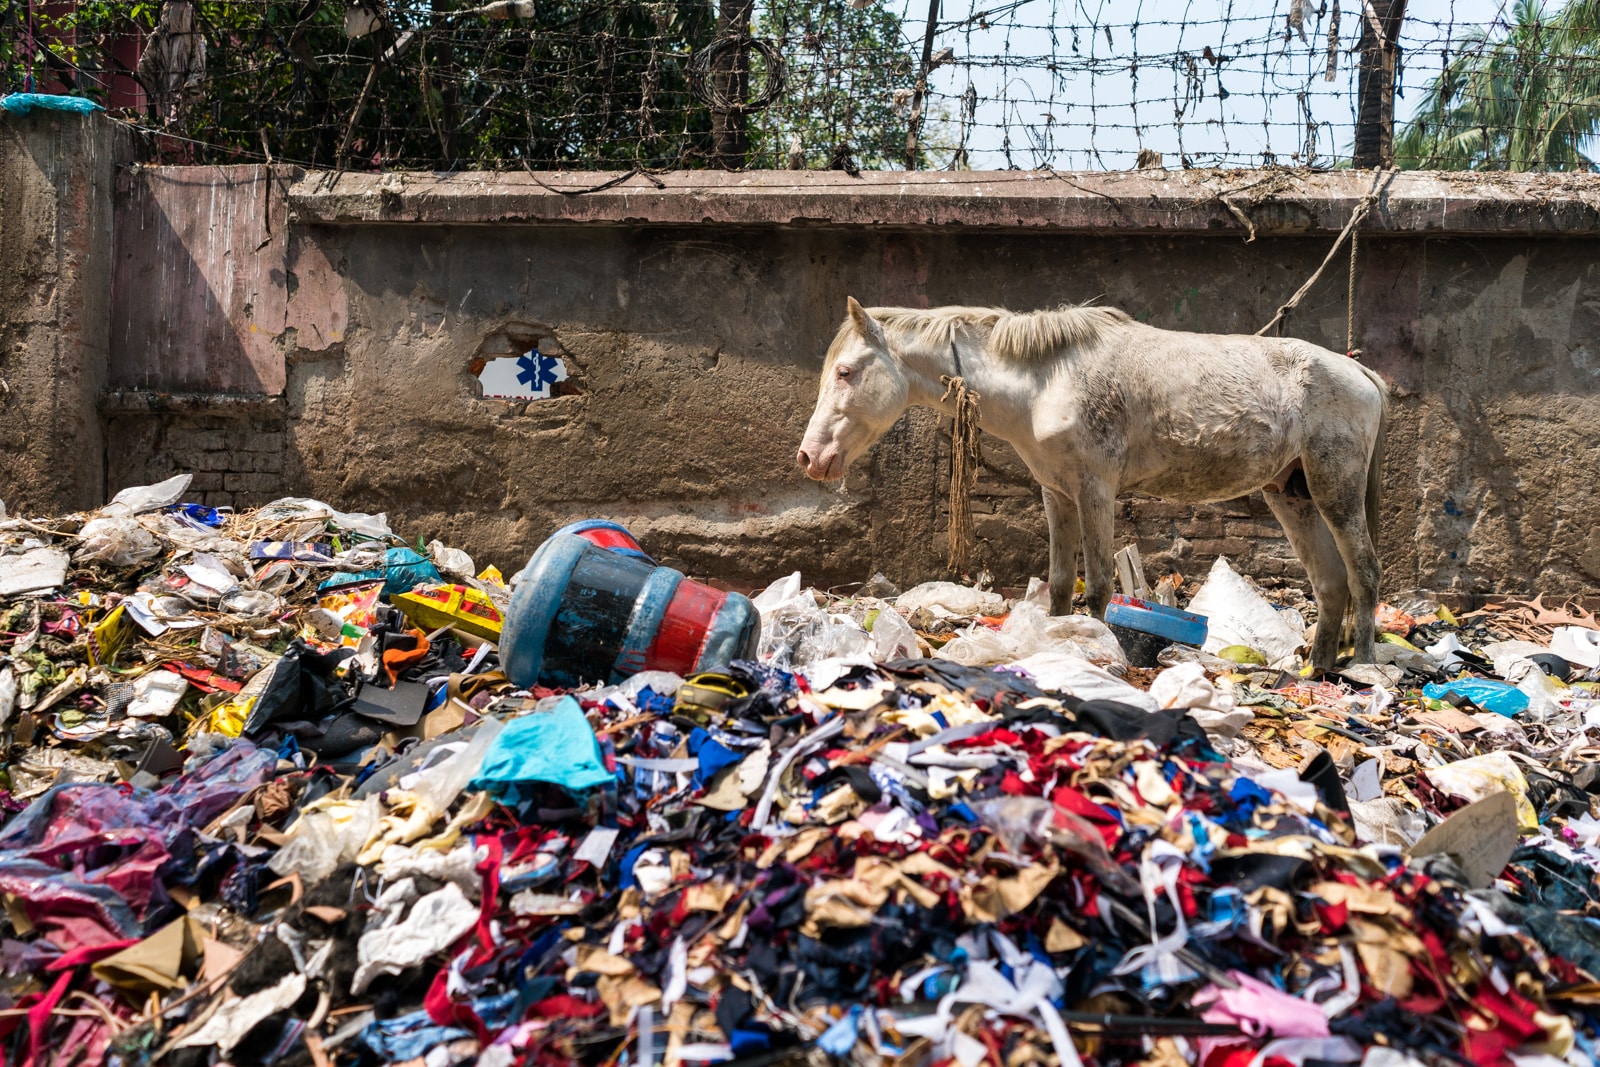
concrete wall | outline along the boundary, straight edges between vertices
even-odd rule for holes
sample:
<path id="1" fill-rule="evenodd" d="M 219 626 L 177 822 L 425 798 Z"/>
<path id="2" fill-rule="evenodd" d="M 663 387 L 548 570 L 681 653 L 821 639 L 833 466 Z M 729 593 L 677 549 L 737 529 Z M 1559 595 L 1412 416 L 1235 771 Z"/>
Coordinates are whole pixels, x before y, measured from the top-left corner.
<path id="1" fill-rule="evenodd" d="M 681 174 L 565 197 L 521 175 L 304 175 L 195 170 L 129 172 L 120 186 L 117 287 L 104 414 L 108 490 L 192 468 L 208 501 L 244 506 L 290 492 L 389 514 L 397 530 L 462 545 L 482 561 L 513 569 L 557 524 L 588 515 L 627 521 L 657 554 L 696 573 L 755 584 L 797 567 L 821 585 L 861 580 L 877 569 L 904 584 L 941 575 L 948 431 L 928 411 L 908 414 L 839 490 L 806 482 L 791 459 L 813 402 L 823 351 L 852 293 L 869 304 L 989 303 L 1024 309 L 1095 298 L 1169 329 L 1252 333 L 1316 268 L 1373 175 L 1185 172 L 1095 175 Z M 1600 419 L 1600 285 L 1592 255 L 1600 225 L 1600 181 L 1591 176 L 1399 175 L 1363 228 L 1357 302 L 1359 344 L 1395 388 L 1382 539 L 1389 589 L 1581 593 L 1600 577 L 1596 468 Z M 1263 580 L 1301 577 L 1260 497 L 1199 508 L 1128 498 L 1118 532 L 1156 560 L 1198 578 L 1220 553 Z M 979 555 L 1003 585 L 1043 572 L 1045 549 L 1039 496 L 1006 445 L 990 440 L 977 500 Z M 473 362 L 534 345 L 567 361 L 574 394 L 530 403 L 484 399 Z M 1347 318 L 1342 257 L 1289 321 L 1286 332 L 1342 350 Z M 543 175 L 546 184 L 586 189 L 599 175 Z"/>
<path id="2" fill-rule="evenodd" d="M 112 123 L 40 111 L 21 117 L 0 110 L 0 497 L 13 512 L 73 509 L 102 503 L 105 496 L 105 447 L 96 407 L 108 366 L 111 276 L 112 181 L 116 166 L 132 158 L 130 139 Z"/>

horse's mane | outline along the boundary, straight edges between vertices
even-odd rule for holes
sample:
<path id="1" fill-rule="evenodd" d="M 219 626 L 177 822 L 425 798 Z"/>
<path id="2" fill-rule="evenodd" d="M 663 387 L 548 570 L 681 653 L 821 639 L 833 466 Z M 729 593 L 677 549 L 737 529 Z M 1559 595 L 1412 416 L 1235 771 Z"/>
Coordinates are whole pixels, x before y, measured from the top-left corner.
<path id="1" fill-rule="evenodd" d="M 912 333 L 924 346 L 945 347 L 963 335 L 975 336 L 994 357 L 1011 362 L 1043 362 L 1065 349 L 1097 343 L 1112 326 L 1133 321 L 1129 315 L 1117 308 L 1094 306 L 1065 306 L 1057 309 L 1018 313 L 996 308 L 950 306 L 931 309 L 891 308 L 871 308 L 866 310 L 891 333 Z M 824 367 L 831 367 L 855 326 L 848 316 L 828 349 Z M 988 336 L 976 336 L 985 329 Z"/>

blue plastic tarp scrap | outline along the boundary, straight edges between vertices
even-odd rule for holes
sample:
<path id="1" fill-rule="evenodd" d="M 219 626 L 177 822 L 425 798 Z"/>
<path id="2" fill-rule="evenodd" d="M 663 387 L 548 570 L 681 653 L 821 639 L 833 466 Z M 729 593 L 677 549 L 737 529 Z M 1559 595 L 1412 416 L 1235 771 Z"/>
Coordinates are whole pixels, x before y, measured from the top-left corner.
<path id="1" fill-rule="evenodd" d="M 26 115 L 36 108 L 70 112 L 87 113 L 103 109 L 100 104 L 86 98 L 52 94 L 26 93 L 13 93 L 0 97 L 0 109 L 19 115 Z"/>
<path id="2" fill-rule="evenodd" d="M 1503 681 L 1475 678 L 1463 678 L 1447 683 L 1430 683 L 1422 687 L 1422 693 L 1430 699 L 1447 700 L 1451 694 L 1464 698 L 1481 708 L 1509 718 L 1527 710 L 1530 704 L 1530 699 L 1527 693 Z"/>
<path id="3" fill-rule="evenodd" d="M 553 709 L 524 716 L 508 723 L 491 746 L 477 775 L 468 788 L 486 792 L 503 803 L 515 804 L 522 799 L 522 786 L 539 783 L 559 786 L 575 794 L 613 782 L 616 776 L 606 769 L 599 743 L 577 700 L 569 696 L 562 699 Z"/>

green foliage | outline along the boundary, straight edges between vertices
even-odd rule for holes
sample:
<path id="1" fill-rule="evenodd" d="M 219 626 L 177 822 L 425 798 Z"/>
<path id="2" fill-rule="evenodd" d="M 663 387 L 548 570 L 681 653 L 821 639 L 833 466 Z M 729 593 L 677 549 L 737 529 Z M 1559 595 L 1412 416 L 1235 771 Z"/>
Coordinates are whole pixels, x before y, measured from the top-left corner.
<path id="1" fill-rule="evenodd" d="M 1600 0 L 1573 0 L 1551 18 L 1547 16 L 1541 0 L 1518 0 L 1510 27 L 1498 37 L 1489 29 L 1475 29 L 1456 44 L 1456 55 L 1426 89 L 1421 108 L 1395 139 L 1396 164 L 1405 169 L 1492 170 L 1592 170 L 1595 165 L 1587 149 L 1600 127 Z"/>
<path id="2" fill-rule="evenodd" d="M 687 68 L 690 55 L 711 40 L 716 24 L 711 0 L 537 0 L 534 18 L 493 20 L 480 14 L 441 19 L 441 13 L 485 2 L 369 4 L 385 13 L 385 25 L 366 37 L 346 37 L 344 3 L 333 0 L 198 0 L 198 26 L 206 41 L 206 69 L 201 89 L 167 130 L 205 145 L 204 150 L 175 139 L 157 139 L 156 148 L 171 161 L 272 157 L 317 166 L 334 166 L 376 58 L 410 40 L 382 64 L 350 137 L 348 166 L 436 166 L 447 169 L 572 165 L 654 167 L 692 165 L 707 154 L 710 116 L 690 92 Z M 36 36 L 97 42 L 156 26 L 159 4 L 143 2 L 119 8 L 103 0 L 86 0 L 45 26 L 36 19 Z M 0 67 L 8 91 L 22 85 L 22 54 L 15 33 L 7 33 Z M 105 65 L 79 47 L 68 61 L 94 67 Z M 138 117 L 149 126 L 160 121 L 152 115 Z"/>
<path id="3" fill-rule="evenodd" d="M 108 55 L 112 43 L 124 34 L 153 24 L 159 0 L 136 0 L 130 3 L 117 3 L 110 0 L 83 0 L 76 4 L 35 4 L 33 10 L 33 61 L 31 65 L 37 91 L 53 91 L 56 85 L 104 104 L 109 77 L 100 77 L 101 72 L 114 70 Z M 28 5 L 22 0 L 0 5 L 0 92 L 22 91 L 29 68 L 27 40 Z"/>
<path id="4" fill-rule="evenodd" d="M 703 166 L 709 157 L 711 116 L 689 77 L 690 56 L 714 41 L 717 0 L 537 0 L 530 19 L 449 14 L 488 0 L 359 0 L 383 21 L 369 36 L 347 37 L 345 0 L 195 0 L 197 29 L 206 43 L 204 77 L 170 117 L 150 111 L 125 117 L 175 136 L 148 138 L 147 145 L 166 162 L 231 162 L 270 158 L 314 166 L 480 168 L 589 166 L 594 168 Z M 787 167 L 792 134 L 799 137 L 808 167 L 827 167 L 841 145 L 862 168 L 901 167 L 921 42 L 908 41 L 898 16 L 878 1 L 858 11 L 846 0 L 760 0 L 757 34 L 780 44 L 788 66 L 787 89 L 771 108 L 750 114 L 750 167 Z M 112 46 L 157 27 L 163 0 L 73 0 L 35 6 L 34 36 L 50 47 L 55 68 L 35 60 L 36 78 L 106 102 L 107 72 L 135 75 L 112 60 Z M 21 89 L 24 72 L 20 5 L 13 5 L 13 24 L 0 34 L 0 92 Z M 922 163 L 941 158 L 942 112 L 932 108 L 924 123 Z M 757 60 L 753 90 L 764 75 Z"/>
<path id="5" fill-rule="evenodd" d="M 846 0 L 769 0 L 760 19 L 758 35 L 780 43 L 789 70 L 784 100 L 750 117 L 751 167 L 786 168 L 791 135 L 798 135 L 808 168 L 828 167 L 838 146 L 848 145 L 855 161 L 865 169 L 903 168 L 911 96 L 919 62 L 904 34 L 900 18 L 878 1 L 857 10 Z"/>

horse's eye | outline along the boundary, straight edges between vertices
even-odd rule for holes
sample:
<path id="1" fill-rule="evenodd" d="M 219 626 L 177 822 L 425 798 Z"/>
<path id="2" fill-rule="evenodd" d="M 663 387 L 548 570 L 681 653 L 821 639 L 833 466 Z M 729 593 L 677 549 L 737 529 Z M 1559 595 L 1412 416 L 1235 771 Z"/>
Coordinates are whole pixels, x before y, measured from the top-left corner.
<path id="1" fill-rule="evenodd" d="M 837 374 L 840 379 L 849 379 L 852 373 L 851 368 L 842 366 L 837 369 Z"/>

